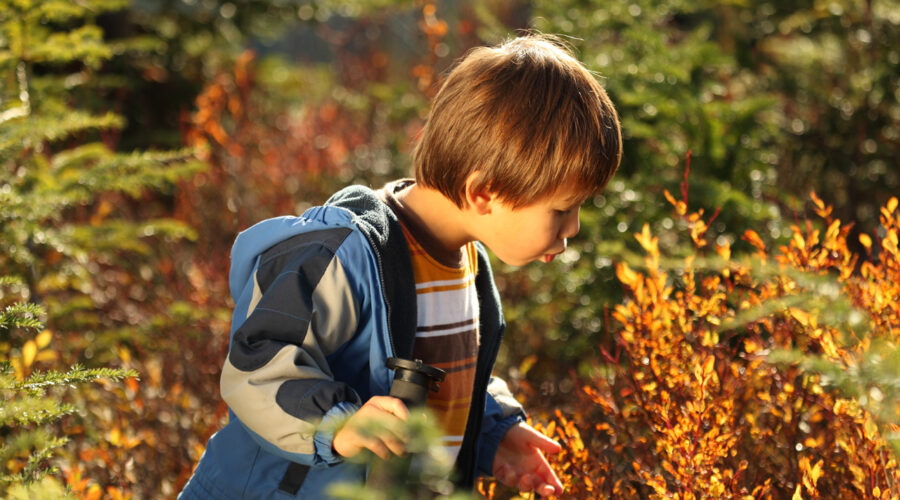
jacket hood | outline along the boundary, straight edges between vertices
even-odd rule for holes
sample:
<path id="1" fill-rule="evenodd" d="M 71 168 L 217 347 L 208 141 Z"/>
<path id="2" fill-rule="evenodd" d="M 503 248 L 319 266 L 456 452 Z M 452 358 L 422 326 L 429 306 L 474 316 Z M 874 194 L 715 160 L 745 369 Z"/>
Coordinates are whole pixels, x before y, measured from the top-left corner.
<path id="1" fill-rule="evenodd" d="M 364 235 L 377 253 L 383 250 L 395 255 L 408 255 L 405 238 L 399 228 L 391 225 L 399 225 L 397 217 L 372 189 L 362 186 L 349 186 L 332 195 L 323 206 L 310 208 L 300 216 L 283 216 L 262 221 L 239 233 L 231 250 L 231 265 L 229 277 L 229 287 L 232 298 L 236 301 L 252 274 L 258 256 L 271 247 L 285 239 L 300 233 L 328 227 L 355 225 Z"/>
<path id="2" fill-rule="evenodd" d="M 312 229 L 308 226 L 322 223 L 304 215 L 300 217 L 292 216 L 282 216 L 260 222 L 241 232 L 237 237 L 231 251 L 231 264 L 229 276 L 229 288 L 233 299 L 237 301 L 245 285 L 251 278 L 257 259 L 264 251 L 285 239 Z"/>

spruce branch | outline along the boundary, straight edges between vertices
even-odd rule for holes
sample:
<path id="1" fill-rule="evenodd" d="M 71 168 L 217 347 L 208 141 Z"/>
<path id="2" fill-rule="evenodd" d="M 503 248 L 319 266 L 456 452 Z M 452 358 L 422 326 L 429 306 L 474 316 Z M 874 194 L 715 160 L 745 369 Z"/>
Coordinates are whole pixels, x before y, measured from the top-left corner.
<path id="1" fill-rule="evenodd" d="M 35 330 L 43 327 L 42 318 L 46 317 L 46 311 L 42 306 L 31 303 L 16 303 L 4 308 L 0 315 L 0 332 L 9 330 L 15 328 L 22 328 Z"/>
<path id="2" fill-rule="evenodd" d="M 67 372 L 52 371 L 34 373 L 19 386 L 14 388 L 28 391 L 39 390 L 44 390 L 48 387 L 79 384 L 103 379 L 117 381 L 130 377 L 139 378 L 139 374 L 134 370 L 130 370 L 107 368 L 86 368 L 76 364 Z"/>

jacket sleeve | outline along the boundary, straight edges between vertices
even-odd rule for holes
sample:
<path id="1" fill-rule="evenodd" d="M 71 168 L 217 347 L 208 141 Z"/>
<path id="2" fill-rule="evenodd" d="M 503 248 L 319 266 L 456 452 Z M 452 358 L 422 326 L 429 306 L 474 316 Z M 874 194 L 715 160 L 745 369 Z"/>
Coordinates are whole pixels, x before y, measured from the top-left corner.
<path id="1" fill-rule="evenodd" d="M 487 396 L 478 453 L 478 474 L 492 476 L 492 468 L 495 455 L 498 447 L 508 429 L 519 422 L 525 421 L 526 416 L 525 411 L 509 390 L 506 382 L 497 377 L 491 377 L 487 389 Z"/>
<path id="2" fill-rule="evenodd" d="M 329 243 L 326 234 L 301 234 L 279 244 L 259 256 L 250 282 L 245 287 L 246 309 L 240 303 L 236 309 L 230 349 L 221 376 L 220 387 L 223 398 L 239 421 L 266 451 L 295 462 L 313 466 L 333 464 L 342 460 L 332 452 L 333 434 L 337 424 L 361 407 L 360 397 L 349 385 L 335 380 L 327 359 L 355 336 L 360 315 L 360 303 L 335 252 L 342 239 Z"/>

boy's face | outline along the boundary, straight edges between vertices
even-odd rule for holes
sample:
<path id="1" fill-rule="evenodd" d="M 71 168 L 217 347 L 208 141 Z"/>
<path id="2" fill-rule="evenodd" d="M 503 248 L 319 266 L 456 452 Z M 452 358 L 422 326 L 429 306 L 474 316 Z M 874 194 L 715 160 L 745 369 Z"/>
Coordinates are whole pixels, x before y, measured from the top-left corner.
<path id="1" fill-rule="evenodd" d="M 512 205 L 495 199 L 491 202 L 491 212 L 485 216 L 485 229 L 480 239 L 502 261 L 510 265 L 520 266 L 539 259 L 547 264 L 566 249 L 566 239 L 575 236 L 579 229 L 579 210 L 584 198 L 573 190 L 562 189 L 555 194 L 525 206 L 514 209 Z"/>

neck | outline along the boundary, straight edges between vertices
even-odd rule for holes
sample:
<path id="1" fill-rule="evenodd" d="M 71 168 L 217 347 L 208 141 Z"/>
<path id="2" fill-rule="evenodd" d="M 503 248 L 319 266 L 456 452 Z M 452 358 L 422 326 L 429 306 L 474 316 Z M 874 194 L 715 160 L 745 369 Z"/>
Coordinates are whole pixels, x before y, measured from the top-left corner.
<path id="1" fill-rule="evenodd" d="M 467 215 L 467 209 L 461 209 L 437 190 L 415 184 L 409 188 L 397 194 L 397 198 L 408 211 L 410 216 L 415 218 L 447 252 L 455 252 L 475 238 L 465 230 L 463 220 Z"/>

